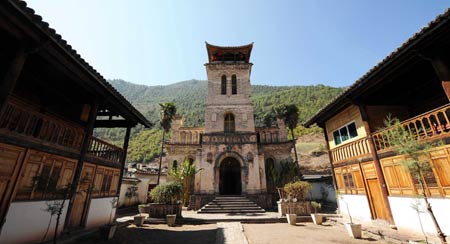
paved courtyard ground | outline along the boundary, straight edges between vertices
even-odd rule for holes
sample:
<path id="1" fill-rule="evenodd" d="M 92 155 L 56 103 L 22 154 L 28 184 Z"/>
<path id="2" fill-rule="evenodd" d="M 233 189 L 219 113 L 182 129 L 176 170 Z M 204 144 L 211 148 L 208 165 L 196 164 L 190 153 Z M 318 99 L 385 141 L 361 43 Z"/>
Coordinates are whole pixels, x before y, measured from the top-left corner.
<path id="1" fill-rule="evenodd" d="M 348 236 L 343 225 L 335 222 L 326 222 L 323 226 L 318 226 L 311 223 L 300 223 L 295 226 L 288 225 L 287 223 L 245 224 L 238 222 L 220 222 L 216 224 L 211 224 L 191 225 L 187 224 L 174 227 L 169 227 L 164 224 L 146 224 L 141 227 L 130 224 L 119 229 L 113 239 L 109 241 L 100 240 L 97 233 L 75 243 L 86 244 L 102 244 L 106 243 L 117 244 L 130 244 L 134 243 L 151 244 L 227 244 L 270 244 L 274 243 L 278 244 L 305 243 L 348 243 L 352 244 L 367 243 L 379 244 L 380 243 L 401 243 L 393 240 L 380 240 L 378 236 L 365 232 L 362 239 L 353 239 Z"/>

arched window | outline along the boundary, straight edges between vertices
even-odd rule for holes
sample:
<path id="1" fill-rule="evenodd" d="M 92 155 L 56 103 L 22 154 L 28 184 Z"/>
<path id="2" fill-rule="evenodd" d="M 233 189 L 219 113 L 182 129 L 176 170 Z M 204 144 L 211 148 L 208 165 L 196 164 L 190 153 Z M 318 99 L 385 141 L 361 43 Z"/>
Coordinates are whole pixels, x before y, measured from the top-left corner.
<path id="1" fill-rule="evenodd" d="M 237 80 L 236 75 L 232 75 L 232 92 L 233 96 L 235 94 L 237 94 Z"/>
<path id="2" fill-rule="evenodd" d="M 223 75 L 221 79 L 221 93 L 222 95 L 226 95 L 227 91 L 227 84 L 226 75 Z"/>
<path id="3" fill-rule="evenodd" d="M 235 119 L 233 114 L 231 113 L 226 113 L 224 119 L 224 132 L 226 133 L 230 133 L 235 132 Z"/>

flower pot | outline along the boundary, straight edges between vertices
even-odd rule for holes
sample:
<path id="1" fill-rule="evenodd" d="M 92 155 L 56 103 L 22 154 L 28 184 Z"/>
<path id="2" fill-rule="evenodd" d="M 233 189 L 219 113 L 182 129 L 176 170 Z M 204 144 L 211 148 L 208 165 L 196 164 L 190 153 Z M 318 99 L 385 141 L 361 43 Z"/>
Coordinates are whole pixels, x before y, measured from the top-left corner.
<path id="1" fill-rule="evenodd" d="M 350 237 L 358 239 L 362 237 L 362 233 L 361 224 L 347 223 L 345 223 L 345 227 L 346 227 L 348 234 L 349 232 Z"/>
<path id="2" fill-rule="evenodd" d="M 287 220 L 290 225 L 296 225 L 296 221 L 297 215 L 295 214 L 286 214 Z"/>
<path id="3" fill-rule="evenodd" d="M 167 216 L 166 214 L 166 219 L 168 227 L 169 226 L 175 226 L 176 216 L 176 214 L 168 214 Z"/>
<path id="4" fill-rule="evenodd" d="M 137 226 L 142 226 L 144 222 L 145 218 L 145 216 L 140 216 L 140 215 L 138 216 L 134 216 L 134 224 Z"/>
<path id="5" fill-rule="evenodd" d="M 323 221 L 323 216 L 319 214 L 311 214 L 311 216 L 313 223 L 317 225 L 321 225 Z"/>
<path id="6" fill-rule="evenodd" d="M 105 240 L 109 240 L 113 238 L 117 228 L 117 225 L 115 224 L 108 224 L 100 227 L 100 231 L 101 239 Z"/>

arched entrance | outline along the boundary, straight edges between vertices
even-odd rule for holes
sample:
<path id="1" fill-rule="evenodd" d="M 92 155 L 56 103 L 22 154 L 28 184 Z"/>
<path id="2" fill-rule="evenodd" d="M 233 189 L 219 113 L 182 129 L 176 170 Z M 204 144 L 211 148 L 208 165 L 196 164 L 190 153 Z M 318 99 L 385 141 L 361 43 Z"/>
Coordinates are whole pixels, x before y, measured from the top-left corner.
<path id="1" fill-rule="evenodd" d="M 223 159 L 220 165 L 220 174 L 219 187 L 219 191 L 221 195 L 240 195 L 242 191 L 241 178 L 241 169 L 240 164 L 238 160 L 232 157 L 228 157 Z"/>

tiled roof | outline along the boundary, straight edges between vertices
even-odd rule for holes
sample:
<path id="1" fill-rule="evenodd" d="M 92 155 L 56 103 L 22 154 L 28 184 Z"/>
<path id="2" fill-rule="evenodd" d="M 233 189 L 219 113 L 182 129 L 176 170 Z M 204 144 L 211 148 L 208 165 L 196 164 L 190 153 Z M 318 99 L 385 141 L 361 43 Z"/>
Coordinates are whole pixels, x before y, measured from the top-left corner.
<path id="1" fill-rule="evenodd" d="M 25 1 L 19 0 L 7 0 L 8 2 L 34 24 L 38 28 L 45 34 L 49 37 L 49 39 L 63 49 L 72 58 L 77 62 L 89 73 L 106 89 L 126 107 L 138 120 L 142 124 L 148 128 L 154 125 L 146 119 L 136 108 L 130 104 L 128 100 L 121 95 L 111 84 L 107 82 L 105 78 L 78 54 L 67 41 L 63 39 L 61 35 L 56 32 L 53 28 L 51 28 L 47 22 L 43 21 L 42 17 L 36 14 L 34 10 L 28 7 Z"/>
<path id="2" fill-rule="evenodd" d="M 407 51 L 415 44 L 425 38 L 435 30 L 450 20 L 450 8 L 443 13 L 439 15 L 411 37 L 408 39 L 399 47 L 392 52 L 377 64 L 373 67 L 365 74 L 355 82 L 319 111 L 306 122 L 304 124 L 305 126 L 309 126 L 315 123 L 322 116 L 327 112 L 331 110 L 337 103 L 345 101 L 345 97 L 368 82 L 370 78 L 402 54 Z"/>

